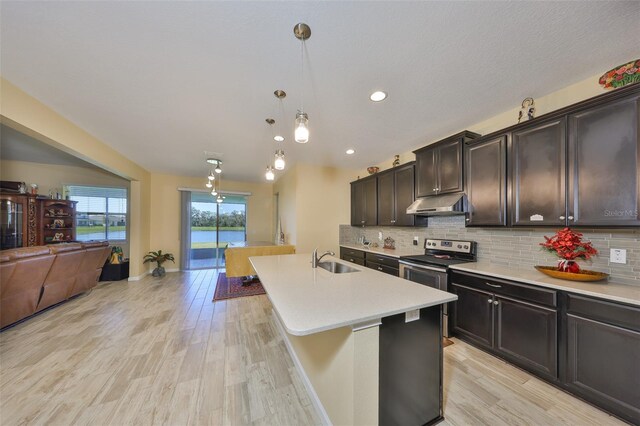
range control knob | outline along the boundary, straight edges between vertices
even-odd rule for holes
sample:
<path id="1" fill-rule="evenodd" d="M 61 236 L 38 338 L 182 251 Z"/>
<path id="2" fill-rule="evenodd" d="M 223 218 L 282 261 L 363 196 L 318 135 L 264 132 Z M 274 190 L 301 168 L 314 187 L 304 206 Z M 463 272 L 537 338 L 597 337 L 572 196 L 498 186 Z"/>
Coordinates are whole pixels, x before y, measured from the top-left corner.
<path id="1" fill-rule="evenodd" d="M 469 249 L 469 246 L 468 245 L 464 245 L 464 249 Z"/>
<path id="2" fill-rule="evenodd" d="M 458 244 L 460 245 L 457 245 L 457 247 L 458 249 L 462 249 L 462 245 Z"/>

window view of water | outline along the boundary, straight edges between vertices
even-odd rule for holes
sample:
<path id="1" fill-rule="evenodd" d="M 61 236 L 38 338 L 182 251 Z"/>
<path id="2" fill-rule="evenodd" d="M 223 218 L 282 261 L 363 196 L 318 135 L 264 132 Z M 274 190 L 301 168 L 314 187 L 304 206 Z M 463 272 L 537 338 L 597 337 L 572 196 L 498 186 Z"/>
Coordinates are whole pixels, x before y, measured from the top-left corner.
<path id="1" fill-rule="evenodd" d="M 227 197 L 228 201 L 219 204 L 208 200 L 194 200 L 194 194 L 192 194 L 191 213 L 191 228 L 190 237 L 191 243 L 189 259 L 189 269 L 216 268 L 225 267 L 225 250 L 229 243 L 242 242 L 246 240 L 246 202 L 232 202 L 233 197 Z"/>

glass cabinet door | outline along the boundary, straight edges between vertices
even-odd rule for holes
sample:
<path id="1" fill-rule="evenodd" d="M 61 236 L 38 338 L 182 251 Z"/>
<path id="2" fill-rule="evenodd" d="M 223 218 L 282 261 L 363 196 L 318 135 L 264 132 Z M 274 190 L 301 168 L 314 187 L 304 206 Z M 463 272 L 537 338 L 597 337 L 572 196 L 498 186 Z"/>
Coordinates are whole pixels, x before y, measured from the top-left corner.
<path id="1" fill-rule="evenodd" d="M 24 232 L 24 207 L 22 203 L 18 203 L 10 200 L 0 200 L 0 250 L 21 247 L 23 246 Z"/>

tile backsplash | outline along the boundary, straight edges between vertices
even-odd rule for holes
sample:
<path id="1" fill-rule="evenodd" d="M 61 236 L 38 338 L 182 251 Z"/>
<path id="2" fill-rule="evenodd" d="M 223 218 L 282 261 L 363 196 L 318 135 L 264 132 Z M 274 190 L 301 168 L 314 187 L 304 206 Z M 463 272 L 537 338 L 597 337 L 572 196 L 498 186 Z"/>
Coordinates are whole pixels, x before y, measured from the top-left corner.
<path id="1" fill-rule="evenodd" d="M 355 244 L 362 235 L 369 241 L 378 242 L 378 233 L 383 232 L 383 238 L 390 237 L 395 240 L 397 249 L 413 250 L 417 248 L 412 243 L 414 235 L 421 239 L 419 243 L 423 248 L 425 238 L 432 238 L 476 241 L 478 245 L 478 259 L 496 264 L 519 268 L 531 268 L 535 265 L 557 265 L 557 257 L 541 249 L 539 243 L 544 241 L 544 237 L 553 235 L 557 228 L 466 228 L 464 216 L 429 217 L 428 227 L 407 228 L 401 227 L 355 227 L 348 225 L 340 225 L 340 244 Z M 592 242 L 600 254 L 588 262 L 579 262 L 583 268 L 609 273 L 611 282 L 640 286 L 640 229 L 576 229 L 584 234 L 584 238 Z M 610 248 L 627 249 L 627 264 L 609 263 Z"/>

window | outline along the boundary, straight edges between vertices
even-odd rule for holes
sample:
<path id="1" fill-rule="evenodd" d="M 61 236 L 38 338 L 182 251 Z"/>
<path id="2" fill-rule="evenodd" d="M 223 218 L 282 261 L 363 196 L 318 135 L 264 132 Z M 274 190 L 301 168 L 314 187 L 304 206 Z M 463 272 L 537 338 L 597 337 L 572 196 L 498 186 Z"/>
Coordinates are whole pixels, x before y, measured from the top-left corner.
<path id="1" fill-rule="evenodd" d="M 81 186 L 71 185 L 66 188 L 70 200 L 77 201 L 76 210 L 76 239 L 80 241 L 96 240 L 122 241 L 127 239 L 127 188 Z"/>

